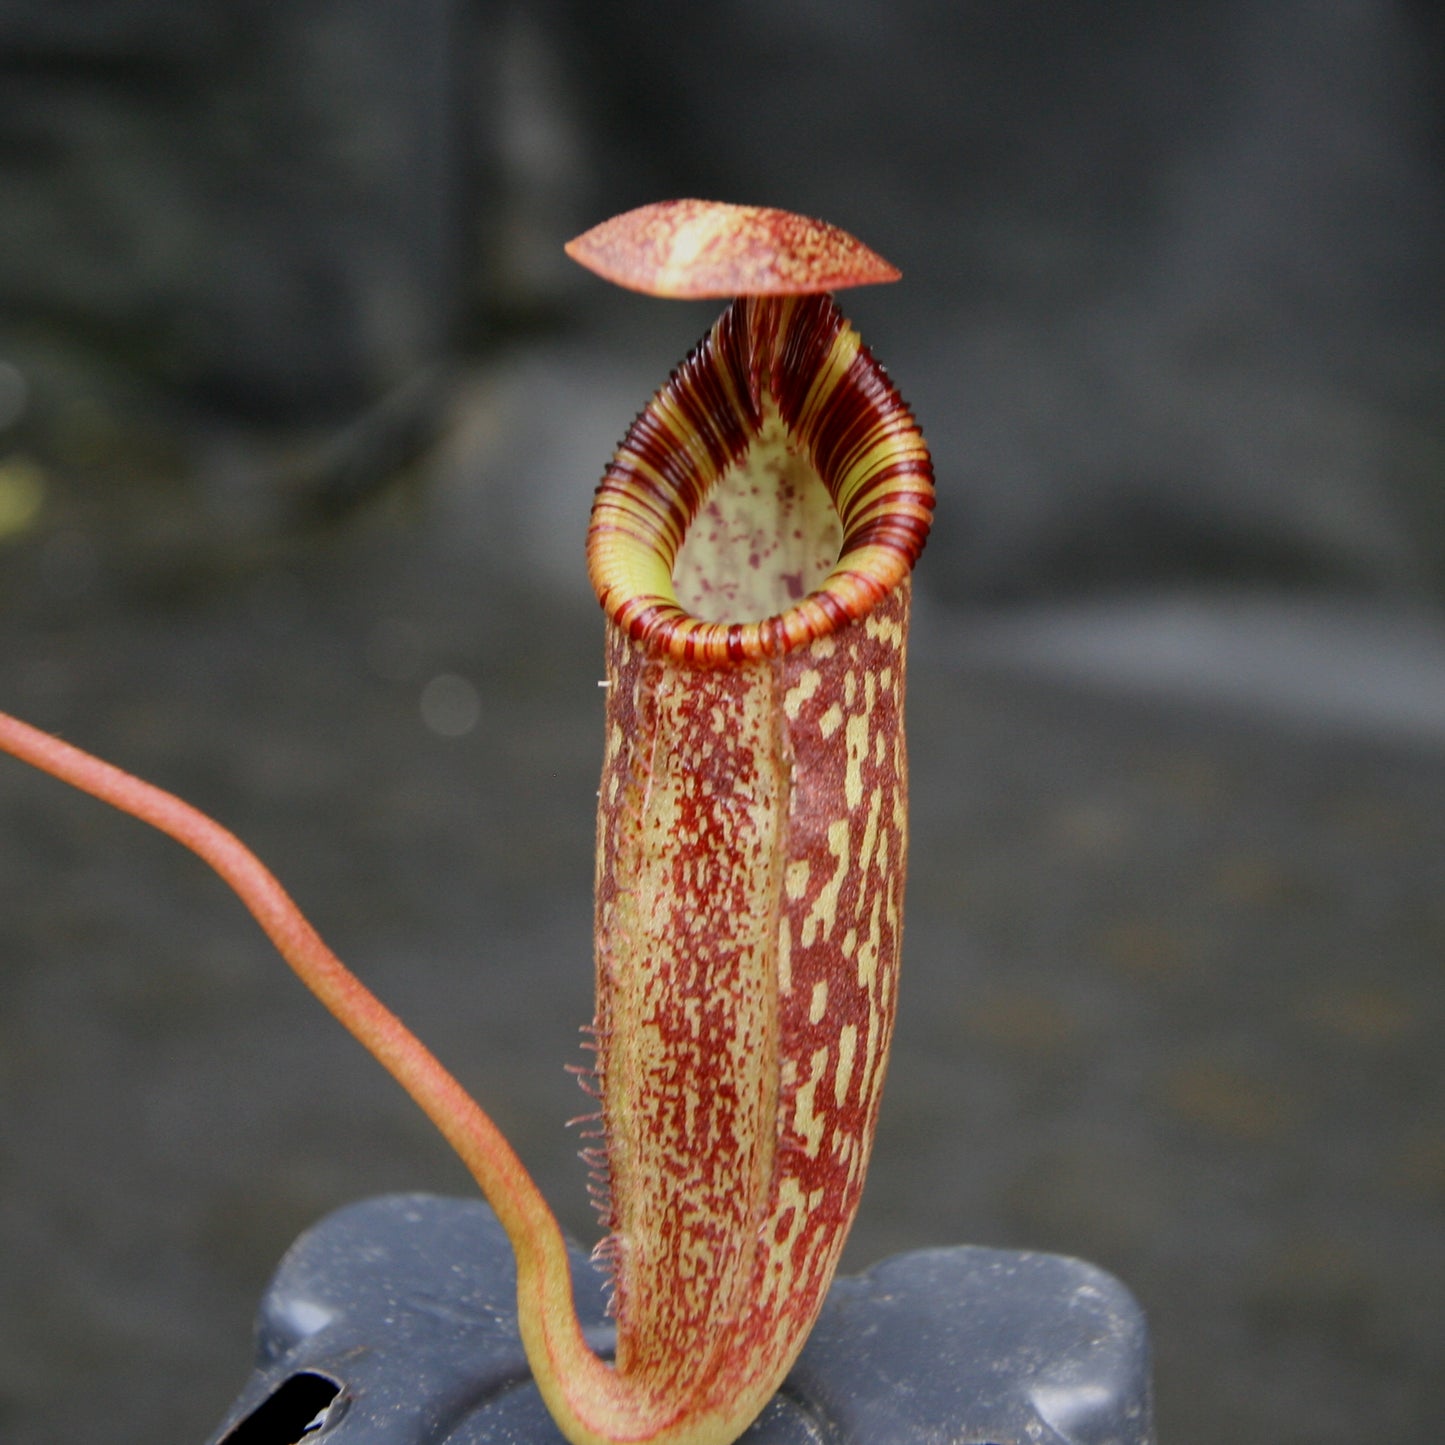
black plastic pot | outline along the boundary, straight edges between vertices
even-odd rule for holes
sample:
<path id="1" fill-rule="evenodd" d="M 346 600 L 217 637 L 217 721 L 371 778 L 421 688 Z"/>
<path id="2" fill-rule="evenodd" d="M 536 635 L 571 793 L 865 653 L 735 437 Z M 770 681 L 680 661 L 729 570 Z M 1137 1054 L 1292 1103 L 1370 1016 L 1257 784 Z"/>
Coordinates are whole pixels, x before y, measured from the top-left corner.
<path id="1" fill-rule="evenodd" d="M 1115 1279 L 1087 1263 L 1061 1256 L 958 1247 L 897 1255 L 861 1275 L 836 1280 L 814 1333 L 785 1384 L 744 1439 L 751 1445 L 945 1445 L 1153 1445 L 1147 1325 L 1136 1302 Z M 215 1435 L 211 1445 L 514 1445 L 562 1442 L 532 1382 L 516 1331 L 514 1259 L 502 1230 L 485 1203 L 403 1194 L 366 1201 L 334 1213 L 300 1237 L 282 1261 L 259 1306 L 256 1370 Z M 572 1249 L 579 1312 L 595 1347 L 606 1354 L 611 1338 L 603 1279 L 582 1250 Z"/>

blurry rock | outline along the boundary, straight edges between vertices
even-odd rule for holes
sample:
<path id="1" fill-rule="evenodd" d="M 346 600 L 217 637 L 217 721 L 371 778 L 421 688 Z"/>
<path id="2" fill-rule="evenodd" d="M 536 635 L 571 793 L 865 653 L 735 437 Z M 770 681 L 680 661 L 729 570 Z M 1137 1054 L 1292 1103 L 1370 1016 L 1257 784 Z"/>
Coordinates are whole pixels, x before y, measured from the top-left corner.
<path id="1" fill-rule="evenodd" d="M 232 416 L 271 423 L 345 412 L 435 357 L 456 320 L 460 261 L 457 36 L 453 0 L 336 6 L 323 3 L 190 5 L 169 0 L 84 0 L 66 7 L 22 0 L 0 10 L 0 179 L 7 199 L 0 218 L 0 346 L 24 344 L 85 369 L 101 362 L 174 397 Z"/>

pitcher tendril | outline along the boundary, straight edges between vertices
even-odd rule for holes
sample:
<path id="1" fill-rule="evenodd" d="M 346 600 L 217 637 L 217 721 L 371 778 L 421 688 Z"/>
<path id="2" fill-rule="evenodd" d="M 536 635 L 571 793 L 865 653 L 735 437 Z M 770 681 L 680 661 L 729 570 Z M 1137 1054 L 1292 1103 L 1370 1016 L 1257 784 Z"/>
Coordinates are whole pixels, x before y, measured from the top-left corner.
<path id="1" fill-rule="evenodd" d="M 506 1229 L 517 1256 L 519 1328 L 538 1388 L 573 1445 L 726 1445 L 747 1428 L 787 1374 L 822 1306 L 864 1185 L 894 1019 L 907 845 L 907 769 L 903 725 L 910 572 L 928 537 L 934 498 L 929 452 L 905 403 L 825 292 L 898 278 L 891 266 L 838 228 L 771 209 L 678 200 L 619 216 L 570 243 L 568 253 L 616 283 L 665 296 L 734 295 L 737 299 L 634 422 L 597 488 L 587 546 L 588 570 L 606 618 L 606 716 L 596 864 L 597 1077 L 604 1145 L 595 1154 L 618 1340 L 614 1363 L 593 1355 L 576 1320 L 562 1233 L 523 1166 L 487 1116 L 413 1035 L 332 955 L 268 871 L 230 833 L 174 797 L 0 713 L 0 748 L 172 835 L 211 865 L 243 900 L 298 975 L 418 1102 L 467 1164 Z"/>

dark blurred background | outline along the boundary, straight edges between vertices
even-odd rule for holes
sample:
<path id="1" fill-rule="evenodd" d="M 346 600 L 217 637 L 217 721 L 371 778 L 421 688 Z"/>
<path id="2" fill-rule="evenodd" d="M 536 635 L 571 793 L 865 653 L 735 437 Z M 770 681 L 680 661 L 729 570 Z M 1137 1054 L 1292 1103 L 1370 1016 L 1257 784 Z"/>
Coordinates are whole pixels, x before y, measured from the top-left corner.
<path id="1" fill-rule="evenodd" d="M 922 567 L 911 697 L 916 819 L 903 1014 L 871 1186 L 848 1261 L 960 1241 L 1082 1254 L 1121 1275 L 1151 1314 L 1161 1437 L 1171 1445 L 1437 1441 L 1445 1372 L 1445 23 L 1421 0 L 1012 3 L 490 3 L 462 0 L 2 0 L 0 32 L 0 703 L 207 806 L 259 847 L 333 942 L 493 1108 L 574 1233 L 593 1234 L 572 1136 L 577 1029 L 590 1016 L 590 880 L 601 630 L 579 561 L 589 493 L 624 426 L 714 312 L 614 293 L 565 262 L 561 241 L 611 212 L 672 194 L 774 203 L 844 224 L 904 269 L 902 285 L 844 298 L 932 438 L 942 495 L 938 530 Z M 12 1443 L 202 1439 L 248 1370 L 250 1310 L 290 1238 L 331 1206 L 387 1189 L 469 1190 L 426 1124 L 285 974 L 225 892 L 174 846 L 14 765 L 0 776 L 0 1437 Z"/>

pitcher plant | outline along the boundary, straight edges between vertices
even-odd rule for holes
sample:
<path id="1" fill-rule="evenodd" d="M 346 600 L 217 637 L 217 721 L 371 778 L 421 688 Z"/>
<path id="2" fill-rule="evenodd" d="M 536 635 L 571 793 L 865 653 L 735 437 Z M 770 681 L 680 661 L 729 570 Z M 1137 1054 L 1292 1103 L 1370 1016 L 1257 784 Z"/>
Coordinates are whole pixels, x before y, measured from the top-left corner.
<path id="1" fill-rule="evenodd" d="M 178 798 L 2 713 L 0 748 L 170 834 L 209 864 L 237 893 L 294 971 L 415 1099 L 467 1165 L 506 1230 L 517 1258 L 519 1331 L 545 1404 L 573 1445 L 725 1445 L 749 1426 L 792 1366 L 822 1305 L 862 1191 L 893 1027 L 907 846 L 904 675 L 911 570 L 927 538 L 934 503 L 930 457 L 913 416 L 827 293 L 898 277 L 894 268 L 838 228 L 770 208 L 675 200 L 618 216 L 569 243 L 570 255 L 615 283 L 659 296 L 736 298 L 633 423 L 597 487 L 587 542 L 588 571 L 606 617 L 605 737 L 597 832 L 595 1072 L 600 1147 L 587 1152 L 597 1174 L 617 1333 L 615 1360 L 600 1359 L 585 1342 L 573 1305 L 564 1236 L 537 1188 L 496 1126 L 416 1037 L 332 954 L 268 870 L 231 833 Z"/>

